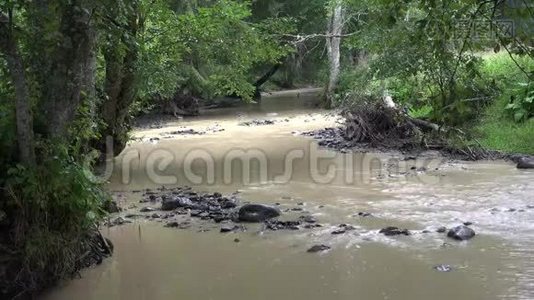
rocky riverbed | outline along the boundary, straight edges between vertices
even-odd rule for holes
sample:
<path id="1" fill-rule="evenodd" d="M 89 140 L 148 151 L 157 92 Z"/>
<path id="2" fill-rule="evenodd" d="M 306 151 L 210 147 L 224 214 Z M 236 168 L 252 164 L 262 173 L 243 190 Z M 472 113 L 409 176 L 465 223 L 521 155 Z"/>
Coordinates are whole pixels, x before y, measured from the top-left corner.
<path id="1" fill-rule="evenodd" d="M 163 227 L 171 229 L 191 230 L 201 232 L 216 230 L 223 234 L 235 232 L 244 232 L 249 230 L 249 225 L 258 232 L 283 230 L 288 231 L 311 231 L 319 229 L 329 228 L 331 235 L 343 235 L 348 234 L 355 235 L 370 234 L 369 230 L 362 230 L 359 226 L 343 223 L 338 225 L 321 223 L 321 219 L 302 208 L 305 203 L 297 203 L 295 206 L 277 203 L 273 205 L 251 203 L 241 199 L 238 192 L 228 195 L 224 195 L 220 193 L 199 193 L 188 187 L 167 188 L 163 187 L 155 190 L 133 191 L 142 197 L 138 204 L 130 204 L 127 208 L 120 207 L 116 200 L 112 201 L 108 208 L 112 213 L 105 225 L 111 227 L 131 224 L 140 219 L 145 221 L 161 223 Z M 391 237 L 408 237 L 414 234 L 435 234 L 447 236 L 451 240 L 464 241 L 475 237 L 475 231 L 471 228 L 472 222 L 467 222 L 449 229 L 443 226 L 431 230 L 425 229 L 417 231 L 412 231 L 393 226 L 389 226 L 376 230 L 376 234 Z M 330 250 L 331 246 L 319 244 L 311 248 L 306 252 L 315 253 Z M 373 214 L 366 212 L 358 212 L 353 215 L 358 218 L 374 218 Z M 115 198 L 124 200 L 123 193 L 115 192 Z"/>

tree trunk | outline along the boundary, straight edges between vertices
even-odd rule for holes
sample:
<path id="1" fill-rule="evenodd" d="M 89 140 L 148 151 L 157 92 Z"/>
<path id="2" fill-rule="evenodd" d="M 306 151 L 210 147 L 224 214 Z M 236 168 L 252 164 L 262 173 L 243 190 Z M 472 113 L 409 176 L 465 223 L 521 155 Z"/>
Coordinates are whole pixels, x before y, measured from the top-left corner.
<path id="1" fill-rule="evenodd" d="M 21 57 L 18 51 L 18 46 L 12 30 L 11 18 L 0 12 L 0 50 L 5 57 L 11 77 L 15 92 L 16 108 L 16 117 L 17 139 L 20 162 L 30 167 L 35 164 L 35 152 L 33 126 L 33 120 L 29 95 L 24 65 Z"/>
<path id="2" fill-rule="evenodd" d="M 52 138 L 62 138 L 66 137 L 68 126 L 73 119 L 83 98 L 85 91 L 88 76 L 86 73 L 91 71 L 92 52 L 95 51 L 95 32 L 89 10 L 77 1 L 72 1 L 64 10 L 60 27 L 60 32 L 63 38 L 60 44 L 51 56 L 51 64 L 49 74 L 46 80 L 46 90 L 44 96 L 43 110 L 46 127 L 46 134 Z"/>
<path id="3" fill-rule="evenodd" d="M 130 125 L 127 119 L 129 109 L 136 96 L 137 66 L 139 50 L 135 39 L 143 23 L 137 2 L 132 6 L 132 10 L 128 12 L 128 24 L 124 25 L 123 29 L 128 31 L 129 37 L 125 39 L 124 35 L 115 38 L 108 48 L 104 50 L 104 55 L 106 63 L 106 72 L 105 85 L 106 99 L 102 105 L 101 111 L 103 120 L 106 126 L 102 134 L 102 140 L 98 146 L 102 152 L 107 148 L 105 143 L 106 137 L 112 137 L 113 141 L 113 149 L 114 155 L 118 155 L 124 148 L 127 142 L 127 133 Z M 118 49 L 117 44 L 123 44 L 127 50 L 122 52 Z"/>
<path id="4" fill-rule="evenodd" d="M 337 84 L 339 79 L 340 69 L 340 55 L 341 36 L 343 31 L 344 15 L 344 10 L 342 0 L 334 0 L 334 6 L 328 24 L 326 43 L 328 52 L 329 64 L 329 79 L 325 97 L 327 107 L 331 107 Z"/>
<path id="5" fill-rule="evenodd" d="M 281 63 L 276 63 L 272 68 L 259 79 L 254 83 L 255 89 L 255 93 L 254 98 L 258 101 L 261 97 L 261 93 L 260 89 L 262 85 L 266 83 L 279 69 L 281 65 Z"/>

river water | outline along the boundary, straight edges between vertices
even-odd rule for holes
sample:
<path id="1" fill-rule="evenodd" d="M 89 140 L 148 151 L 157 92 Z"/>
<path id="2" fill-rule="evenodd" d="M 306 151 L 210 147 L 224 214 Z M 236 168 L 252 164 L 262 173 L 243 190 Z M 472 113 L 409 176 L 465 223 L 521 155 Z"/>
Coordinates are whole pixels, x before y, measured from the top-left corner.
<path id="1" fill-rule="evenodd" d="M 298 132 L 334 126 L 338 120 L 332 113 L 312 108 L 316 99 L 312 92 L 295 95 L 267 97 L 261 104 L 209 111 L 201 117 L 170 122 L 159 128 L 136 130 L 136 140 L 115 160 L 109 187 L 122 206 L 134 211 L 141 207 L 139 189 L 190 185 L 196 190 L 227 194 L 237 192 L 241 201 L 279 205 L 284 212 L 282 218 L 293 219 L 304 214 L 313 216 L 324 226 L 318 229 L 293 231 L 263 231 L 260 226 L 249 226 L 246 232 L 221 234 L 218 224 L 206 222 L 187 230 L 164 228 L 163 223 L 139 219 L 130 224 L 101 229 L 115 244 L 115 255 L 101 265 L 82 272 L 82 278 L 66 282 L 46 295 L 44 299 L 192 299 L 370 299 L 416 300 L 421 299 L 534 299 L 534 205 L 534 172 L 520 171 L 508 162 L 453 162 L 444 160 L 430 152 L 414 160 L 405 160 L 401 153 L 340 153 L 317 147 L 317 143 Z M 440 226 L 450 227 L 470 221 L 478 236 L 468 242 L 456 242 L 435 231 Z M 387 237 L 377 232 L 386 225 L 407 228 L 413 233 L 409 236 Z M 274 119 L 276 124 L 261 126 L 237 126 L 241 122 L 253 119 Z M 327 244 L 333 249 L 322 253 L 306 253 L 307 249 L 316 244 Z M 349 224 L 357 228 L 342 235 L 331 234 L 341 224 Z M 248 155 L 255 157 L 243 171 L 243 162 L 232 163 L 230 157 L 244 158 Z M 433 267 L 440 264 L 451 265 L 452 272 L 438 272 Z M 201 135 L 171 133 L 191 129 L 208 133 Z M 371 213 L 366 217 L 358 216 L 359 212 Z"/>

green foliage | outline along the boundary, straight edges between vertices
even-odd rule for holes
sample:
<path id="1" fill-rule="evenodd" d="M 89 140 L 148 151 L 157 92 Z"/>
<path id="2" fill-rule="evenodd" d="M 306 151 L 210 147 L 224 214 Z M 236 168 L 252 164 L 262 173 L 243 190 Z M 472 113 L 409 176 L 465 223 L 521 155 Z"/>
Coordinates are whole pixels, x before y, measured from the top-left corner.
<path id="1" fill-rule="evenodd" d="M 512 117 L 514 121 L 519 123 L 524 122 L 534 116 L 534 85 L 530 83 L 519 83 L 519 88 L 514 89 L 515 93 L 515 97 L 512 98 L 511 101 L 505 108 L 508 114 Z"/>
<path id="2" fill-rule="evenodd" d="M 84 256 L 88 250 L 87 241 L 87 234 L 95 230 L 95 226 L 102 218 L 104 214 L 101 208 L 104 200 L 110 198 L 103 191 L 101 186 L 91 181 L 87 175 L 87 171 L 75 160 L 69 154 L 66 146 L 41 145 L 45 158 L 36 168 L 27 168 L 16 164 L 0 176 L 7 179 L 5 185 L 5 201 L 0 203 L 0 209 L 6 212 L 15 229 L 10 236 L 10 243 L 0 245 L 5 249 L 18 253 L 20 258 L 19 275 L 23 279 L 23 289 L 34 290 L 71 276 L 79 269 Z"/>
<path id="3" fill-rule="evenodd" d="M 421 119 L 426 119 L 430 117 L 432 115 L 433 111 L 433 107 L 429 105 L 425 105 L 418 108 L 410 108 L 408 113 L 412 118 Z"/>
<path id="4" fill-rule="evenodd" d="M 292 27 L 287 19 L 267 19 L 258 23 L 247 22 L 251 17 L 250 1 L 236 1 L 218 0 L 207 6 L 201 6 L 185 12 L 174 11 L 163 1 L 150 1 L 146 9 L 146 28 L 141 39 L 142 50 L 141 71 L 143 80 L 141 84 L 141 97 L 149 97 L 157 93 L 164 97 L 172 96 L 177 89 L 188 90 L 192 93 L 207 98 L 219 95 L 236 95 L 250 100 L 255 91 L 253 74 L 251 72 L 257 66 L 263 64 L 274 64 L 291 50 L 270 35 L 270 31 L 288 31 Z"/>
<path id="5" fill-rule="evenodd" d="M 51 230 L 65 231 L 86 229 L 96 223 L 102 215 L 100 207 L 107 197 L 99 185 L 92 182 L 87 175 L 87 171 L 69 154 L 66 146 L 43 146 L 46 155 L 39 166 L 30 169 L 19 165 L 10 168 L 4 176 L 7 176 L 6 185 L 10 196 L 6 205 L 8 210 L 20 207 L 24 208 L 25 220 L 30 225 L 34 222 L 45 226 Z"/>
<path id="6" fill-rule="evenodd" d="M 498 92 L 493 103 L 485 110 L 474 131 L 479 137 L 481 144 L 486 147 L 493 149 L 509 152 L 525 153 L 534 154 L 534 123 L 534 119 L 527 120 L 521 123 L 516 123 L 506 108 L 510 103 L 511 98 L 521 95 L 525 95 L 525 87 L 518 86 L 519 83 L 528 81 L 528 76 L 519 69 L 516 64 L 517 62 L 524 70 L 534 70 L 534 60 L 525 55 L 514 55 L 511 57 L 505 52 L 489 55 L 484 55 L 484 63 L 481 69 L 483 76 L 493 81 L 496 89 Z"/>
<path id="7" fill-rule="evenodd" d="M 351 2 L 351 7 L 363 16 L 356 24 L 357 28 L 361 28 L 360 32 L 349 39 L 347 47 L 368 49 L 371 53 L 369 65 L 370 80 L 381 82 L 382 95 L 387 92 L 394 96 L 395 100 L 410 107 L 433 106 L 431 117 L 434 121 L 454 125 L 460 124 L 472 118 L 492 91 L 486 89 L 487 83 L 482 80 L 479 73 L 482 60 L 473 53 L 485 44 L 465 35 L 466 30 L 461 25 L 470 24 L 479 18 L 483 20 L 483 16 L 491 8 L 489 4 L 483 5 L 476 1 L 457 0 L 423 1 L 404 1 L 374 0 L 376 1 Z"/>

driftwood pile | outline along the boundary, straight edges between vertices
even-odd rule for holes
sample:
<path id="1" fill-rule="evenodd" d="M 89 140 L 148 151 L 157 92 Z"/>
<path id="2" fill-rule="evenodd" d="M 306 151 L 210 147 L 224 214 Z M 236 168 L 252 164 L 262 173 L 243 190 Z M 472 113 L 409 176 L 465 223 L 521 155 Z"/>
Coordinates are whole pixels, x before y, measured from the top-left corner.
<path id="1" fill-rule="evenodd" d="M 381 102 L 373 103 L 361 103 L 346 109 L 341 113 L 345 119 L 345 124 L 343 128 L 343 138 L 356 144 L 360 144 L 364 143 L 374 147 L 382 147 L 402 149 L 411 148 L 418 148 L 422 146 L 426 143 L 426 137 L 429 135 L 435 136 L 439 133 L 440 129 L 438 125 L 422 120 L 412 118 L 402 111 L 393 106 L 389 106 Z"/>

